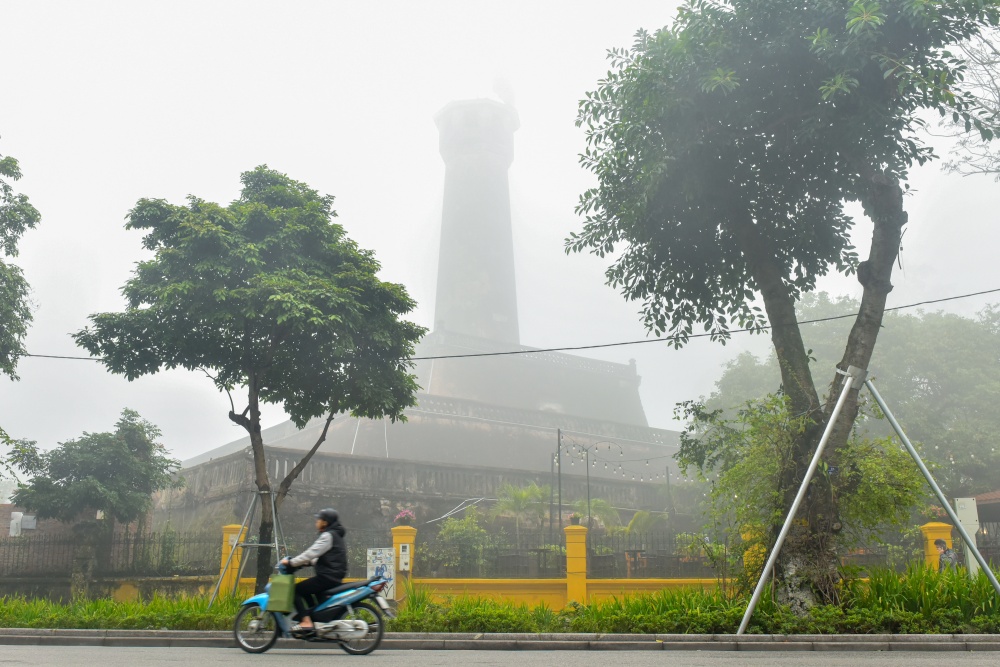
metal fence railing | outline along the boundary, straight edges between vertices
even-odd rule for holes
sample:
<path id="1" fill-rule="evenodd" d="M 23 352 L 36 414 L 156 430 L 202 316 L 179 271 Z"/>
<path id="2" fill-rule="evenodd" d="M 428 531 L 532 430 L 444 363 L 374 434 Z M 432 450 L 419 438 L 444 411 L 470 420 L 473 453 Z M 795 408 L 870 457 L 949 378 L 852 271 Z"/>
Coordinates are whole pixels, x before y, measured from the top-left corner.
<path id="1" fill-rule="evenodd" d="M 368 548 L 386 547 L 390 548 L 394 545 L 390 529 L 352 529 L 348 528 L 345 537 L 348 559 L 348 577 L 363 578 L 367 573 L 367 552 Z M 285 543 L 288 548 L 287 556 L 295 556 L 305 551 L 316 540 L 317 532 L 294 532 L 285 535 Z M 245 557 L 246 561 L 242 569 L 242 576 L 251 578 L 255 576 L 258 559 L 258 549 L 248 549 Z M 307 567 L 296 570 L 296 577 L 313 577 L 313 568 Z M 255 535 L 247 541 L 258 542 Z M 271 558 L 272 565 L 277 560 L 272 553 Z"/>
<path id="2" fill-rule="evenodd" d="M 590 576 L 596 578 L 711 578 L 716 576 L 716 571 L 702 551 L 681 539 L 675 533 L 632 533 L 616 532 L 604 534 L 591 534 L 588 541 L 588 564 Z"/>
<path id="3" fill-rule="evenodd" d="M 107 539 L 94 539 L 87 537 L 34 535 L 0 539 L 0 576 L 7 577 L 29 576 L 69 576 L 73 569 L 74 559 L 86 556 L 86 550 L 93 548 L 94 572 L 95 576 L 149 576 L 218 575 L 223 541 L 219 533 L 177 533 L 168 531 L 141 535 L 116 535 Z M 93 540 L 88 545 L 83 539 Z"/>
<path id="4" fill-rule="evenodd" d="M 505 529 L 489 531 L 478 529 L 452 533 L 444 530 L 436 534 L 418 534 L 416 549 L 417 566 L 422 575 L 447 578 L 559 578 L 565 576 L 565 549 L 563 543 L 552 544 L 547 531 L 527 530 L 509 531 Z"/>

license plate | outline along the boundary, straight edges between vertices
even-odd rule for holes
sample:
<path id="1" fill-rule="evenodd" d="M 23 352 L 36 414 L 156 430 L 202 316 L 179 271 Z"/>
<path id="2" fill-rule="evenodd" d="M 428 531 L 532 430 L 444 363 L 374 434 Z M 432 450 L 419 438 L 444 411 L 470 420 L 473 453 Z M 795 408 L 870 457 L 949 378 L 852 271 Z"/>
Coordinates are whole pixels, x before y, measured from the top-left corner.
<path id="1" fill-rule="evenodd" d="M 384 598 L 380 596 L 376 596 L 376 600 L 378 605 L 380 606 L 382 610 L 387 611 L 389 610 L 389 606 L 387 602 Z"/>

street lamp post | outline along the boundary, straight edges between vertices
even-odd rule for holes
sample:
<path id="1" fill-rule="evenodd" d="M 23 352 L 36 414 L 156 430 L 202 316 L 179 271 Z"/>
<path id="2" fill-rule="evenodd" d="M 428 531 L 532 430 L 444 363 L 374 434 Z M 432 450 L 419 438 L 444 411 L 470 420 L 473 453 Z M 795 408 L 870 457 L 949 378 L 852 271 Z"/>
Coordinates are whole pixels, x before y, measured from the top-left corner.
<path id="1" fill-rule="evenodd" d="M 556 463 L 558 490 L 558 519 L 559 531 L 561 532 L 563 528 L 563 524 L 562 517 L 563 513 L 562 498 L 561 471 L 561 462 L 562 434 L 561 429 L 557 429 L 557 442 Z"/>

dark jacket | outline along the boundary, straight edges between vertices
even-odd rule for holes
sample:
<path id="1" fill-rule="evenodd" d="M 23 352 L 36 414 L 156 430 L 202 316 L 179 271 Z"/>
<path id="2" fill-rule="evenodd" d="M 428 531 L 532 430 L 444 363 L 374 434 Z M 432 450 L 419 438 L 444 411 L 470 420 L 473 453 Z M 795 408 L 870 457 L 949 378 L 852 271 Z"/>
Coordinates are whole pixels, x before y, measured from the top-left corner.
<path id="1" fill-rule="evenodd" d="M 331 540 L 331 548 L 316 559 L 315 566 L 315 572 L 317 576 L 341 582 L 347 574 L 347 557 L 346 544 L 344 538 L 346 531 L 342 524 L 337 522 L 326 527 L 323 532 L 329 533 Z"/>
<path id="2" fill-rule="evenodd" d="M 943 572 L 948 569 L 953 569 L 957 567 L 959 560 L 958 555 L 951 549 L 945 549 L 945 551 L 939 555 L 939 572 Z"/>
<path id="3" fill-rule="evenodd" d="M 343 538 L 346 532 L 341 523 L 337 522 L 329 525 L 320 532 L 312 546 L 301 554 L 289 560 L 294 567 L 313 565 L 315 570 L 316 576 L 332 582 L 341 582 L 347 573 L 347 560 L 346 545 Z"/>

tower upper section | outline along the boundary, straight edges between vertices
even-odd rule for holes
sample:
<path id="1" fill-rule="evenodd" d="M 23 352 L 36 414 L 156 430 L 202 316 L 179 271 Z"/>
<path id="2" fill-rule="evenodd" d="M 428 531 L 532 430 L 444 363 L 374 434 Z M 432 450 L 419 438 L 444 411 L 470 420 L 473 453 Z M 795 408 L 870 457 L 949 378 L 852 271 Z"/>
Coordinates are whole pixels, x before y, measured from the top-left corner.
<path id="1" fill-rule="evenodd" d="M 508 169 L 513 159 L 513 134 L 519 126 L 517 112 L 506 104 L 487 99 L 451 102 L 434 117 L 440 133 L 440 151 L 446 166 L 434 329 L 519 345 L 519 332 L 513 246 L 509 198 Z"/>

